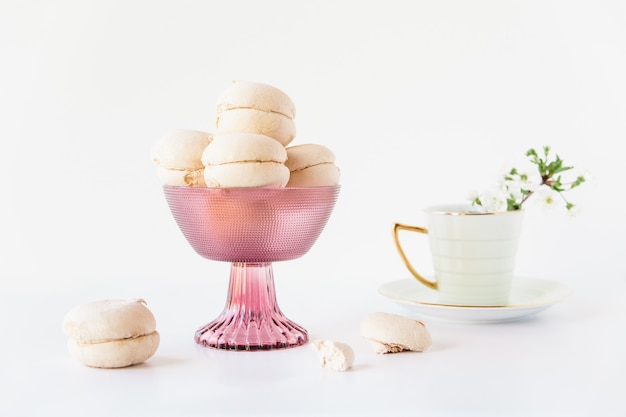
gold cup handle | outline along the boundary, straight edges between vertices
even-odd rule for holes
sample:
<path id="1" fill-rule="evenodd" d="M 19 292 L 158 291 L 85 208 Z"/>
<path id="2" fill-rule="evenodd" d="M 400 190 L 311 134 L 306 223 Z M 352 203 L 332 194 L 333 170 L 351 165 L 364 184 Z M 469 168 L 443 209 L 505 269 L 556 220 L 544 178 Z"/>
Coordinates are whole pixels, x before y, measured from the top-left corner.
<path id="1" fill-rule="evenodd" d="M 393 231 L 395 244 L 398 252 L 403 260 L 406 267 L 419 282 L 428 287 L 432 289 L 437 290 L 438 287 L 437 282 L 429 281 L 416 271 L 408 259 L 400 243 L 398 232 L 401 230 L 416 232 L 424 234 L 428 234 L 427 228 L 423 227 L 406 225 L 398 223 L 394 223 Z"/>

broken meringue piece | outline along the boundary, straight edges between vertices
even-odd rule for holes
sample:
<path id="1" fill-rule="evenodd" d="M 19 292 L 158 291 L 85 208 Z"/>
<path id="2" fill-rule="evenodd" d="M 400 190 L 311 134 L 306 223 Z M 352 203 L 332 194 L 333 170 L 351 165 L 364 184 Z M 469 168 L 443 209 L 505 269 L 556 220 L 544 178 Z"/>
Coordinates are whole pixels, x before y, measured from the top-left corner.
<path id="1" fill-rule="evenodd" d="M 370 341 L 375 351 L 380 354 L 391 353 L 395 353 L 403 351 L 410 351 L 421 352 L 427 349 L 432 343 L 431 335 L 423 322 L 402 316 L 388 313 L 377 312 L 369 315 L 364 318 L 360 325 L 360 331 L 362 336 Z"/>
<path id="2" fill-rule="evenodd" d="M 317 352 L 323 367 L 332 371 L 345 371 L 352 367 L 354 359 L 354 353 L 352 348 L 346 344 L 338 342 L 325 340 L 319 340 L 312 342 L 312 348 Z"/>

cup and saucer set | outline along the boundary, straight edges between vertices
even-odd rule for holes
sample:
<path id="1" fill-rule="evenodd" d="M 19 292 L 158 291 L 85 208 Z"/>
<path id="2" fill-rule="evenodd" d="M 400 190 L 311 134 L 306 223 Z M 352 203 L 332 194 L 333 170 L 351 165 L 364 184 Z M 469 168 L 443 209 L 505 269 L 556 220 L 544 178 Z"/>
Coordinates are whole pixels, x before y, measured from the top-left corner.
<path id="1" fill-rule="evenodd" d="M 389 282 L 378 288 L 380 294 L 416 314 L 425 317 L 450 321 L 473 323 L 496 323 L 523 319 L 538 313 L 567 298 L 572 293 L 566 285 L 551 280 L 521 277 L 514 274 L 514 266 L 523 216 L 523 211 L 489 212 L 476 211 L 473 207 L 465 205 L 442 205 L 430 207 L 424 211 L 427 226 L 412 226 L 400 223 L 394 223 L 393 231 L 396 247 L 407 268 L 415 279 L 411 278 Z M 416 232 L 427 236 L 435 276 L 427 277 L 419 273 L 412 265 L 401 244 L 399 236 L 400 231 Z"/>

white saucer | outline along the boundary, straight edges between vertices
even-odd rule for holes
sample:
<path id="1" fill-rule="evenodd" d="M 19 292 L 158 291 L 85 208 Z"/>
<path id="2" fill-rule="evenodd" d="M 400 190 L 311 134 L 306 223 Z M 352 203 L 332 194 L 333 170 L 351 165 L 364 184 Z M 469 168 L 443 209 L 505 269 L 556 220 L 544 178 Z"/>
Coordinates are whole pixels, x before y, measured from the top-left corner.
<path id="1" fill-rule="evenodd" d="M 382 295 L 398 303 L 405 308 L 419 315 L 437 319 L 470 323 L 491 323 L 517 320 L 537 313 L 546 309 L 569 296 L 571 292 L 569 288 L 563 284 L 549 280 L 524 278 L 514 278 L 509 305 L 497 307 L 482 307 L 447 305 L 437 303 L 437 292 L 424 286 L 414 279 L 407 279 L 390 282 L 381 286 L 378 291 Z"/>

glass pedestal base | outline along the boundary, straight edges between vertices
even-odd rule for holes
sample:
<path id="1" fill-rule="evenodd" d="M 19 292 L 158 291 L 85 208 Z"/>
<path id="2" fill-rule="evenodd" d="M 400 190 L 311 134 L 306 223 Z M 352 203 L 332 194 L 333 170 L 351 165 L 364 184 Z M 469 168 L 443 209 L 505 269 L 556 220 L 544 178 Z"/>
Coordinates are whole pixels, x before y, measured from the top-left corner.
<path id="1" fill-rule="evenodd" d="M 306 330 L 286 317 L 279 309 L 276 298 L 273 275 L 272 262 L 233 262 L 231 265 L 230 280 L 226 304 L 223 311 L 216 319 L 197 330 L 195 336 L 195 340 L 198 344 L 208 347 L 226 350 L 267 350 L 282 349 L 300 346 L 308 342 L 308 334 Z"/>

